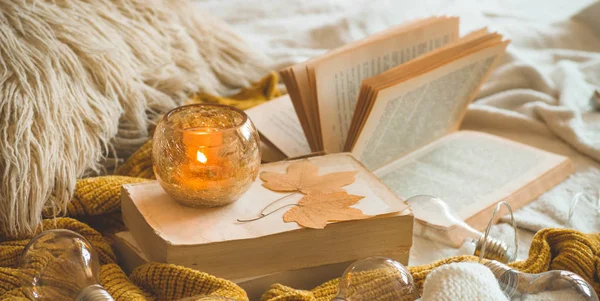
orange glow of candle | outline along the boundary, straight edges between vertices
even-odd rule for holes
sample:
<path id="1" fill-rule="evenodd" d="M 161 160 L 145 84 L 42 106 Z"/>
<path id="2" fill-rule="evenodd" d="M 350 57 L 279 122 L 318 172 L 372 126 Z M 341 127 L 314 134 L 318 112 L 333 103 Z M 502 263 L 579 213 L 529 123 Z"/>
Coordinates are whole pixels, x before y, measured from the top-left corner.
<path id="1" fill-rule="evenodd" d="M 230 178 L 231 174 L 230 167 L 227 163 L 219 158 L 219 151 L 223 141 L 223 137 L 221 132 L 211 132 L 211 129 L 203 128 L 186 129 L 183 133 L 183 143 L 186 149 L 186 155 L 188 159 L 188 163 L 184 164 L 181 170 L 180 185 L 188 189 L 199 190 L 206 190 L 218 188 L 225 188 L 234 184 L 233 180 Z"/>
<path id="2" fill-rule="evenodd" d="M 186 129 L 183 133 L 183 141 L 182 141 L 186 148 L 186 153 L 191 165 L 198 162 L 212 165 L 218 164 L 219 148 L 223 143 L 223 137 L 221 132 L 211 132 L 211 129 L 201 128 L 193 128 L 191 129 Z"/>

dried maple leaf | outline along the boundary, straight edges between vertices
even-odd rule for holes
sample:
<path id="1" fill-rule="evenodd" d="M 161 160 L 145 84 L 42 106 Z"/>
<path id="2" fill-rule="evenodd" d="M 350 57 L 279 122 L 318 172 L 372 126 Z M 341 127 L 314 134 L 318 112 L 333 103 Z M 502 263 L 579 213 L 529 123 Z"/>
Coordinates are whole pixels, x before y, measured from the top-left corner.
<path id="1" fill-rule="evenodd" d="M 262 172 L 259 177 L 264 181 L 263 186 L 271 190 L 281 192 L 300 192 L 305 194 L 316 193 L 343 192 L 341 187 L 352 184 L 355 180 L 356 171 L 331 173 L 323 175 L 318 175 L 318 167 L 307 160 L 302 160 L 289 165 L 287 169 L 287 173 L 283 174 L 271 172 Z"/>
<path id="2" fill-rule="evenodd" d="M 360 196 L 351 195 L 345 192 L 335 192 L 333 193 L 317 193 L 304 196 L 296 206 L 286 212 L 283 217 L 285 222 L 295 222 L 304 227 L 318 229 L 323 229 L 329 221 L 344 221 L 364 219 L 372 217 L 362 213 L 359 209 L 348 207 L 355 204 L 364 197 Z"/>

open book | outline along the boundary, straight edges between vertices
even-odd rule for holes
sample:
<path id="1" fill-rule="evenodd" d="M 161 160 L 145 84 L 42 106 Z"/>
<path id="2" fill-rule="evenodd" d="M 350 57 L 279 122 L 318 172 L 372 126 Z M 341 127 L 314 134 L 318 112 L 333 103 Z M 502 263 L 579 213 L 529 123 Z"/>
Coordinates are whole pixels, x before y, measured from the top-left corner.
<path id="1" fill-rule="evenodd" d="M 477 132 L 457 132 L 468 106 L 480 87 L 503 54 L 508 43 L 498 34 L 481 29 L 459 38 L 458 17 L 432 17 L 393 28 L 280 71 L 311 150 L 332 153 L 349 151 L 399 196 L 405 199 L 418 194 L 429 194 L 444 199 L 465 220 L 480 230 L 486 223 L 490 212 L 486 210 L 502 200 L 508 201 L 515 209 L 533 200 L 574 172 L 570 159 L 497 137 Z M 285 139 L 273 139 L 276 146 L 286 144 Z"/>
<path id="2" fill-rule="evenodd" d="M 438 112 L 446 112 L 450 106 L 459 113 L 467 105 L 508 44 L 497 34 L 489 34 L 484 28 L 462 38 L 458 37 L 458 17 L 431 17 L 391 29 L 332 51 L 303 63 L 281 70 L 282 77 L 287 87 L 300 122 L 312 151 L 325 151 L 331 153 L 343 151 L 362 152 L 369 139 L 375 139 L 372 134 L 378 124 L 387 124 L 399 117 L 408 122 L 397 126 L 407 130 L 420 125 L 420 118 L 410 114 L 427 105 L 435 105 Z M 460 120 L 460 116 L 446 115 L 443 120 L 429 120 L 436 123 Z M 398 130 L 393 126 L 384 126 L 389 130 Z M 400 143 L 394 139 L 388 143 Z"/>

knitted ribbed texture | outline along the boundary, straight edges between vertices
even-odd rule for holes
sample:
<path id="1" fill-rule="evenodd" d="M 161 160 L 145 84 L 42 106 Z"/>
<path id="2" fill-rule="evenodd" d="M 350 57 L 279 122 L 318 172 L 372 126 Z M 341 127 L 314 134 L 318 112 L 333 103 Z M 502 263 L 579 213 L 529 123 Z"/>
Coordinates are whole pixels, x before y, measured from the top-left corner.
<path id="1" fill-rule="evenodd" d="M 94 228 L 103 234 L 108 234 L 126 230 L 122 218 L 120 205 L 121 185 L 126 184 L 139 183 L 149 181 L 142 178 L 119 176 L 105 176 L 82 179 L 77 182 L 73 200 L 68 204 L 67 211 L 67 215 L 76 218 Z"/>
<path id="2" fill-rule="evenodd" d="M 0 244 L 0 300 L 17 300 L 16 297 L 24 295 L 21 289 L 21 273 L 26 272 L 17 269 L 20 256 L 19 256 L 29 241 L 29 238 L 17 240 L 4 240 L 6 233 L 0 234 L 3 240 Z M 81 222 L 71 218 L 58 218 L 56 219 L 47 219 L 43 220 L 43 224 L 37 232 L 41 232 L 42 228 L 46 230 L 53 229 L 66 229 L 74 231 L 82 235 L 90 242 L 97 252 L 101 264 L 114 264 L 117 260 L 111 248 L 100 233 L 87 225 Z"/>
<path id="3" fill-rule="evenodd" d="M 447 301 L 454 301 L 458 300 L 471 301 L 485 300 L 488 301 L 509 301 L 501 289 L 497 279 L 489 268 L 481 264 L 469 262 L 461 262 L 443 265 L 432 271 L 428 276 L 425 283 L 422 298 L 424 300 Z"/>
<path id="4" fill-rule="evenodd" d="M 567 270 L 578 274 L 591 284 L 597 292 L 600 292 L 600 234 L 594 234 L 586 235 L 574 230 L 564 229 L 544 229 L 537 232 L 531 244 L 528 258 L 523 261 L 514 262 L 509 265 L 518 270 L 528 273 L 539 273 L 549 270 Z M 310 291 L 303 291 L 276 284 L 263 294 L 261 301 L 329 301 L 337 294 L 338 280 L 334 279 L 323 284 Z M 428 274 L 434 269 L 442 265 L 455 262 L 477 262 L 479 257 L 469 256 L 457 256 L 437 261 L 427 265 L 408 267 L 418 289 L 422 290 L 423 284 Z"/>
<path id="5" fill-rule="evenodd" d="M 38 234 L 42 229 L 46 230 L 55 229 L 66 229 L 74 231 L 80 234 L 90 242 L 97 252 L 100 260 L 102 264 L 111 263 L 116 262 L 116 258 L 111 248 L 100 233 L 86 224 L 71 218 L 58 218 L 54 219 L 45 219 L 37 232 Z M 14 256 L 21 253 L 29 241 L 30 237 L 18 240 L 5 240 L 7 236 L 6 233 L 0 233 L 0 257 L 0 261 L 2 267 L 15 268 L 18 264 L 19 256 Z"/>
<path id="6" fill-rule="evenodd" d="M 108 176 L 104 177 L 98 177 L 81 179 L 77 182 L 74 197 L 67 207 L 67 215 L 72 217 L 87 216 L 95 216 L 120 211 L 120 204 L 121 186 L 124 184 L 147 182 L 147 180 L 141 178 L 118 176 Z"/>
<path id="7" fill-rule="evenodd" d="M 78 219 L 103 234 L 109 234 L 125 230 L 125 228 L 120 211 L 120 201 L 121 185 L 129 183 L 138 183 L 148 181 L 148 180 L 141 178 L 122 176 L 106 176 L 102 177 L 95 177 L 78 180 L 72 201 L 68 204 L 66 212 L 54 214 L 51 208 L 45 210 L 44 216 L 48 217 L 64 215 Z"/>
<path id="8" fill-rule="evenodd" d="M 126 300 L 137 301 L 156 300 L 156 298 L 150 293 L 139 288 L 130 281 L 127 276 L 117 264 L 106 264 L 101 267 L 100 274 L 100 283 L 115 300 Z"/>
<path id="9" fill-rule="evenodd" d="M 277 86 L 279 79 L 277 72 L 272 72 L 259 81 L 253 84 L 250 88 L 243 90 L 232 96 L 225 98 L 203 93 L 202 94 L 198 94 L 193 97 L 187 102 L 188 104 L 199 103 L 212 103 L 223 104 L 233 106 L 243 110 L 256 106 L 281 95 L 281 94 Z"/>
<path id="10" fill-rule="evenodd" d="M 134 153 L 129 157 L 127 161 L 117 169 L 116 174 L 119 175 L 127 175 L 140 178 L 151 179 L 155 179 L 152 162 L 152 139 L 151 139 L 145 143 Z"/>
<path id="11" fill-rule="evenodd" d="M 159 300 L 175 300 L 184 297 L 189 297 L 197 295 L 203 295 L 227 297 L 236 300 L 248 300 L 247 295 L 243 289 L 229 281 L 215 277 L 205 273 L 175 265 L 154 263 L 150 263 L 138 267 L 131 273 L 130 279 L 144 289 L 151 292 Z"/>

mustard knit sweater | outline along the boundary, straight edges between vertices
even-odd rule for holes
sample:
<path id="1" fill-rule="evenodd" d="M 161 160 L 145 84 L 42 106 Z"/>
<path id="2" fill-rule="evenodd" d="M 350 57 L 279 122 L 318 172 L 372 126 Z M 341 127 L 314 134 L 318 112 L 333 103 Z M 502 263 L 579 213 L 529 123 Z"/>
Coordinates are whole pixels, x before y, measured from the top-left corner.
<path id="1" fill-rule="evenodd" d="M 41 229 L 68 229 L 79 233 L 88 239 L 98 252 L 101 261 L 100 282 L 116 301 L 159 300 L 173 300 L 196 295 L 204 295 L 228 297 L 237 300 L 247 300 L 246 293 L 234 283 L 197 271 L 174 265 L 158 263 L 149 263 L 136 268 L 130 275 L 126 275 L 118 265 L 111 244 L 110 234 L 125 229 L 120 214 L 120 188 L 123 184 L 147 181 L 153 178 L 151 155 L 151 144 L 149 141 L 116 171 L 117 175 L 82 179 L 78 181 L 73 199 L 68 206 L 66 216 L 53 218 L 48 212 Z M 537 273 L 553 269 L 569 270 L 578 274 L 591 283 L 596 291 L 600 293 L 600 234 L 586 235 L 573 230 L 561 229 L 544 229 L 537 233 L 530 248 L 529 258 L 524 261 L 512 263 L 512 267 L 528 273 Z M 31 237 L 12 237 L 0 232 L 0 300 L 27 300 L 19 279 L 18 261 L 20 254 Z M 217 102 L 244 108 L 258 104 L 280 95 L 276 87 L 278 79 L 276 74 L 272 73 L 249 88 L 229 98 L 221 98 L 208 95 L 198 95 L 192 98 L 191 102 Z M 276 284 L 262 296 L 262 300 L 267 301 L 328 301 L 335 295 L 338 280 L 334 279 L 310 291 L 302 291 Z M 420 289 L 428 273 L 433 269 L 446 263 L 478 260 L 471 256 L 459 256 L 438 261 L 428 265 L 408 267 L 417 285 Z"/>

